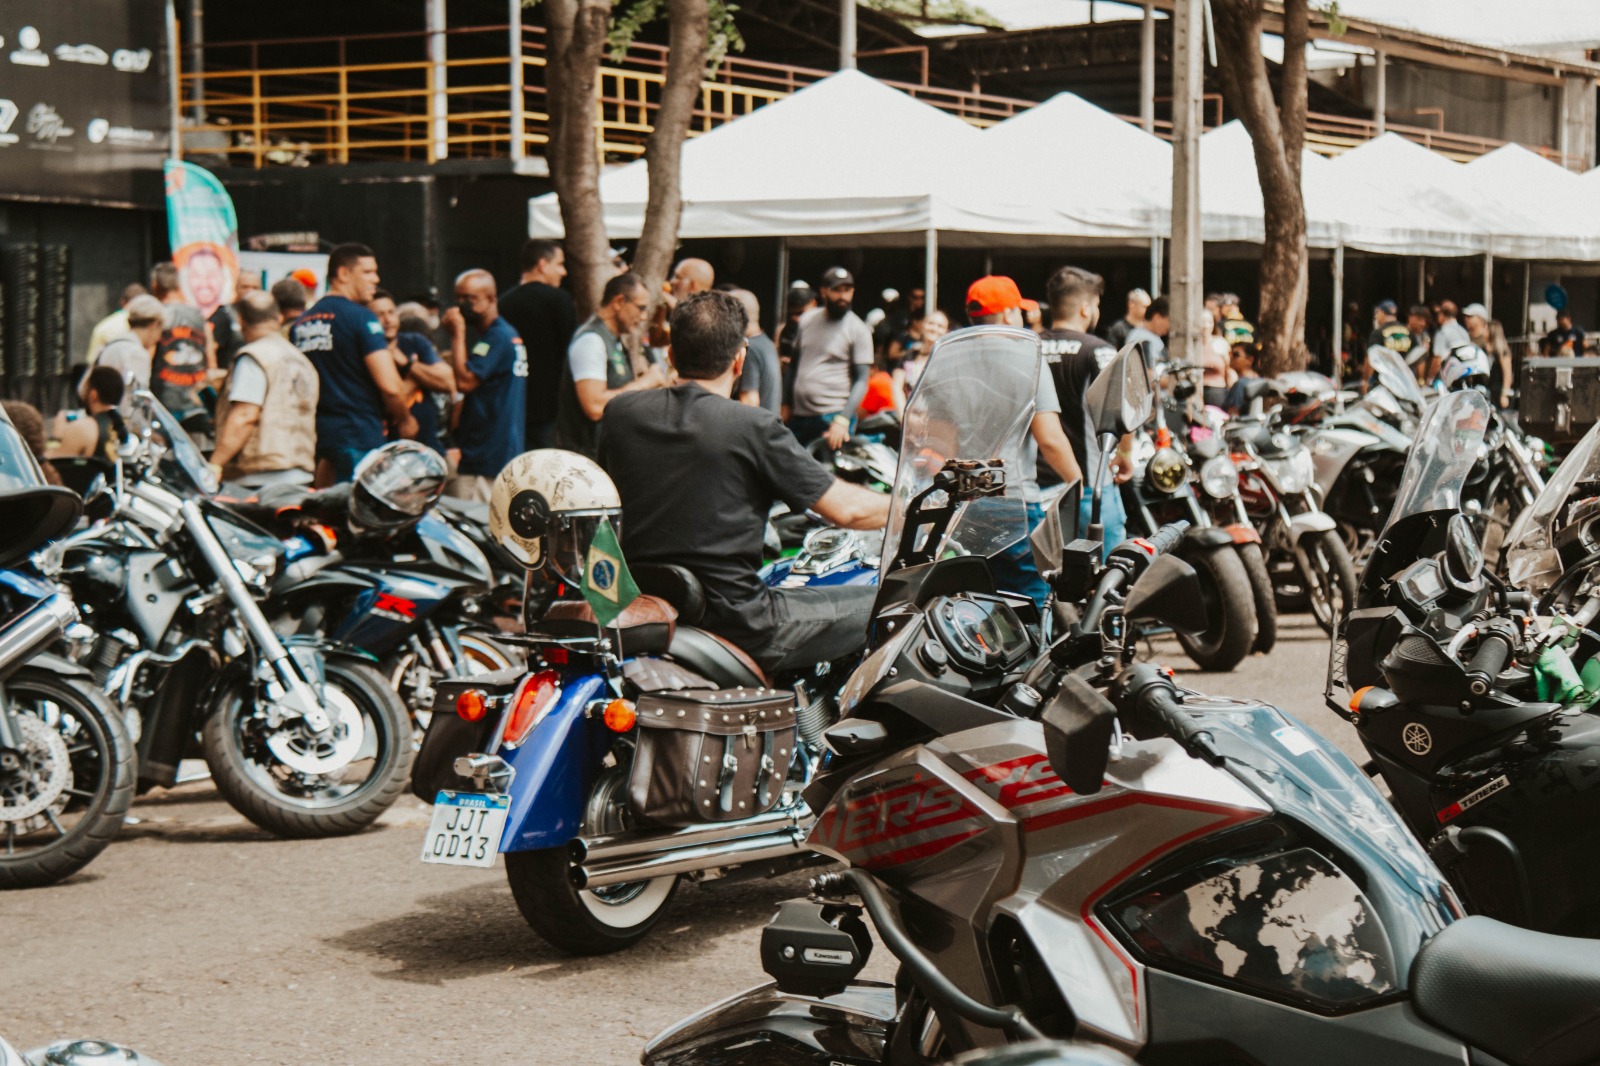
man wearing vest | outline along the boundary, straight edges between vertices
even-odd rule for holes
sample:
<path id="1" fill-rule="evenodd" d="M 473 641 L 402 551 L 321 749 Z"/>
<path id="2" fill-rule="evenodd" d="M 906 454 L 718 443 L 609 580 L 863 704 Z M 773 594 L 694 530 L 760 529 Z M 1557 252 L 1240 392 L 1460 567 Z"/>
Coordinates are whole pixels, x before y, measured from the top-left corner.
<path id="1" fill-rule="evenodd" d="M 223 403 L 219 408 L 217 441 L 211 461 L 225 479 L 244 488 L 257 489 L 276 484 L 310 484 L 314 475 L 316 438 L 315 423 L 319 392 L 318 374 L 309 359 L 282 335 L 279 307 L 269 292 L 252 291 L 236 303 L 243 341 L 230 370 Z"/>
<path id="2" fill-rule="evenodd" d="M 608 401 L 625 392 L 665 387 L 669 382 L 665 369 L 657 363 L 636 379 L 622 339 L 639 327 L 649 309 L 649 293 L 642 279 L 631 271 L 611 279 L 604 288 L 600 309 L 573 335 L 558 401 L 557 446 L 596 458 L 598 425 Z"/>

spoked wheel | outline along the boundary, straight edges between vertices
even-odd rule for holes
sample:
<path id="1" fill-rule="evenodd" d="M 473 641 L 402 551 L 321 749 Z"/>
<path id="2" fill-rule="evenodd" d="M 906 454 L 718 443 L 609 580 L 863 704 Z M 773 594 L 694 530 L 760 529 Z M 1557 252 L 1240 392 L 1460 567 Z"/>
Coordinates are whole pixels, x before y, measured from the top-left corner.
<path id="1" fill-rule="evenodd" d="M 559 950 L 578 955 L 599 955 L 624 950 L 644 938 L 664 914 L 680 879 L 675 875 L 593 889 L 576 889 L 570 878 L 571 864 L 565 846 L 529 851 L 508 852 L 505 857 L 508 881 L 522 916 L 540 937 Z M 582 836 L 617 833 L 632 827 L 625 805 L 628 770 L 620 765 L 605 771 L 597 780 L 587 803 Z"/>
<path id="2" fill-rule="evenodd" d="M 17 735 L 17 747 L 0 751 L 0 888 L 33 887 L 55 883 L 78 871 L 103 850 L 119 831 L 133 795 L 134 754 L 123 723 L 110 702 L 90 685 L 26 667 L 5 683 L 4 695 Z"/>
<path id="3" fill-rule="evenodd" d="M 413 755 L 410 726 L 403 706 L 382 675 L 366 665 L 328 659 L 325 664 L 324 706 L 338 721 L 325 735 L 314 735 L 298 716 L 274 724 L 277 709 L 258 696 L 259 686 L 248 678 L 240 678 L 226 689 L 202 729 L 203 753 L 219 790 L 232 806 L 259 827 L 285 837 L 319 837 L 352 834 L 371 824 L 394 802 L 407 782 Z"/>
<path id="4" fill-rule="evenodd" d="M 432 696 L 419 696 L 419 690 L 424 684 L 429 688 L 441 677 L 455 677 L 454 671 L 438 675 L 433 663 L 413 650 L 405 649 L 384 661 L 384 672 L 390 684 L 410 712 L 414 727 L 412 744 L 419 746 L 432 718 Z M 469 631 L 458 634 L 466 669 L 465 676 L 474 676 L 524 664 L 525 660 L 520 653 L 498 642 L 482 632 Z M 420 706 L 426 700 L 429 707 Z"/>
<path id="5" fill-rule="evenodd" d="M 1308 602 L 1315 620 L 1324 631 L 1331 634 L 1340 618 L 1354 606 L 1358 585 L 1354 565 L 1343 541 L 1335 531 L 1306 534 L 1296 545 L 1296 554 L 1306 586 Z"/>

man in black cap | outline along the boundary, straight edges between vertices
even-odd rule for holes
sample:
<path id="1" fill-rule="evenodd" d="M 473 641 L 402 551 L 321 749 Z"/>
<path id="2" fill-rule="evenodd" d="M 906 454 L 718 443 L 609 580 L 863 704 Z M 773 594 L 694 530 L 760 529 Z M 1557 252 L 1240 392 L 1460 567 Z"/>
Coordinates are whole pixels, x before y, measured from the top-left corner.
<path id="1" fill-rule="evenodd" d="M 803 446 L 823 436 L 831 449 L 838 449 L 848 438 L 855 415 L 865 395 L 874 357 L 871 331 L 851 308 L 856 284 L 851 273 L 840 266 L 825 271 L 819 284 L 822 305 L 803 314 L 795 326 L 795 356 L 790 379 L 790 429 Z"/>

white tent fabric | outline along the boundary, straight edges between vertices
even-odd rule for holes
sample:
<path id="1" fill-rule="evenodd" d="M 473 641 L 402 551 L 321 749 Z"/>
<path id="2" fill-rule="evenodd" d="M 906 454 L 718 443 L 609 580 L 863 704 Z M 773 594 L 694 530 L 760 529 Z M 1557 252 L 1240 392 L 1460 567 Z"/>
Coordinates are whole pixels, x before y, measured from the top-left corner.
<path id="1" fill-rule="evenodd" d="M 1331 159 L 1327 167 L 1351 212 L 1360 211 L 1346 223 L 1346 245 L 1378 252 L 1435 256 L 1479 255 L 1491 249 L 1486 209 L 1459 165 L 1396 134 L 1387 133 Z"/>
<path id="2" fill-rule="evenodd" d="M 1202 236 L 1205 242 L 1237 242 L 1262 243 L 1265 239 L 1262 199 L 1250 135 L 1237 119 L 1204 134 L 1200 139 Z M 1318 248 L 1331 248 L 1340 244 L 1340 210 L 1326 176 L 1327 160 L 1306 150 L 1302 160 L 1302 190 L 1306 206 L 1308 245 Z"/>
<path id="3" fill-rule="evenodd" d="M 1514 232 L 1495 232 L 1492 250 L 1498 255 L 1518 258 L 1560 260 L 1591 260 L 1600 258 L 1600 212 L 1596 211 L 1595 199 L 1581 177 L 1519 145 L 1509 143 L 1466 164 L 1461 170 L 1478 194 L 1479 202 L 1494 204 L 1503 228 Z"/>

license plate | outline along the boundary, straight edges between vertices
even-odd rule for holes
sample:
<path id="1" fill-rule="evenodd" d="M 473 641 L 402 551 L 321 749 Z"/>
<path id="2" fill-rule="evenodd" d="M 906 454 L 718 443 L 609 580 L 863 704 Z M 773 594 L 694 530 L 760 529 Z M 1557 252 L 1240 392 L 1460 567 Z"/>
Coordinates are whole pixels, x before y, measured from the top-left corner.
<path id="1" fill-rule="evenodd" d="M 421 860 L 427 863 L 482 867 L 493 867 L 509 810 L 510 796 L 440 791 L 436 797 L 430 826 L 422 849 Z"/>

